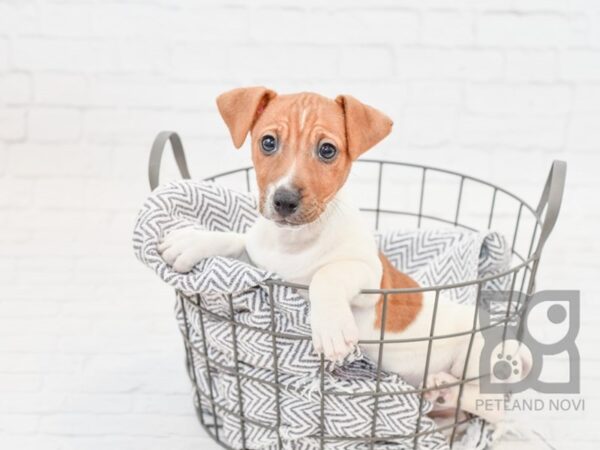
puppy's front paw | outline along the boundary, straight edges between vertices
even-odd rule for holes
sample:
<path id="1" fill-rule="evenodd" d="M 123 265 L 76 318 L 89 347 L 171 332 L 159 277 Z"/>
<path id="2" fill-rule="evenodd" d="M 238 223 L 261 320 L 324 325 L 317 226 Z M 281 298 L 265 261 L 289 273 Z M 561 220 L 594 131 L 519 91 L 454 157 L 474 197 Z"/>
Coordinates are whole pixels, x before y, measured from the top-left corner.
<path id="1" fill-rule="evenodd" d="M 329 312 L 319 308 L 311 307 L 311 323 L 313 344 L 317 353 L 323 354 L 326 359 L 336 362 L 340 362 L 351 352 L 358 341 L 358 331 L 355 320 L 348 304 L 338 308 L 329 308 Z"/>
<path id="2" fill-rule="evenodd" d="M 191 227 L 187 227 L 172 231 L 165 236 L 157 248 L 164 261 L 171 266 L 176 271 L 182 273 L 187 273 L 202 259 L 209 256 L 204 249 L 208 247 L 210 236 L 210 232 L 204 231 Z"/>

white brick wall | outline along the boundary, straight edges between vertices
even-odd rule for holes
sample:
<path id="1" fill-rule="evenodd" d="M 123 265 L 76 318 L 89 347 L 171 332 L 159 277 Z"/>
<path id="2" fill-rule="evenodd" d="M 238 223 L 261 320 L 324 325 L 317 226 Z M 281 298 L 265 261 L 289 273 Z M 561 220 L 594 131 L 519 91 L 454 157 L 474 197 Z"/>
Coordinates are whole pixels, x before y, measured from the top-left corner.
<path id="1" fill-rule="evenodd" d="M 397 123 L 392 136 L 371 155 L 438 165 L 487 178 L 535 201 L 552 158 L 567 159 L 570 172 L 563 212 L 540 269 L 539 287 L 582 289 L 584 317 L 580 335 L 586 412 L 551 417 L 533 414 L 527 420 L 557 448 L 595 448 L 600 440 L 597 376 L 599 333 L 598 245 L 600 143 L 600 3 L 595 0 L 467 0 L 459 2 L 427 0 L 317 1 L 185 1 L 0 0 L 0 448 L 63 449 L 207 449 L 207 439 L 200 431 L 192 410 L 180 339 L 172 317 L 172 293 L 133 258 L 129 239 L 137 207 L 147 193 L 146 165 L 149 146 L 157 130 L 178 129 L 186 143 L 193 174 L 199 177 L 248 163 L 247 151 L 234 152 L 213 103 L 222 90 L 241 85 L 264 84 L 281 91 L 314 90 L 330 95 L 349 92 L 387 112 Z M 167 162 L 167 172 L 174 174 L 172 162 Z"/>

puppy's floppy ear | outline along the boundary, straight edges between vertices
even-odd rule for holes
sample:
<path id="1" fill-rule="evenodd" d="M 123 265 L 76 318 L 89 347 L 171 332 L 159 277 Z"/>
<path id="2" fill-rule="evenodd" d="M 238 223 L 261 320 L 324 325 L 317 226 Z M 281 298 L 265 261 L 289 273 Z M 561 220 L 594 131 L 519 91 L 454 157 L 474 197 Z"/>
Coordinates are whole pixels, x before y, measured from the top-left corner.
<path id="1" fill-rule="evenodd" d="M 353 160 L 356 159 L 363 153 L 378 143 L 390 133 L 393 123 L 391 119 L 381 112 L 369 106 L 362 103 L 353 97 L 348 95 L 340 95 L 334 100 L 341 105 L 344 112 L 347 142 L 349 154 Z"/>
<path id="2" fill-rule="evenodd" d="M 219 111 L 229 130 L 234 144 L 236 148 L 240 148 L 243 144 L 247 135 L 250 131 L 256 120 L 264 110 L 268 102 L 277 95 L 275 92 L 264 87 L 249 87 L 247 88 L 238 88 L 221 94 L 217 99 L 217 104 Z"/>

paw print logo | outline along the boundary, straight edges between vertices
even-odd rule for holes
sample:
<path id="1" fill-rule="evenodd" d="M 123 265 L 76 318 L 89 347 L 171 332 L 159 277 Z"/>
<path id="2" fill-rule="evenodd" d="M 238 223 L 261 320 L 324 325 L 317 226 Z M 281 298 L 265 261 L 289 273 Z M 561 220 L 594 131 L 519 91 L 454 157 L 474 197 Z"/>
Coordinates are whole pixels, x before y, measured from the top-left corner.
<path id="1" fill-rule="evenodd" d="M 528 297 L 520 293 L 511 292 L 493 293 L 494 305 L 480 308 L 480 324 L 484 329 L 482 333 L 484 342 L 480 359 L 480 385 L 482 393 L 517 393 L 530 388 L 543 393 L 579 393 L 580 385 L 580 362 L 578 350 L 575 343 L 580 324 L 578 291 L 542 291 Z M 563 381 L 545 381 L 542 375 L 544 358 L 565 354 L 568 358 L 568 379 Z M 499 315 L 498 301 L 508 301 L 509 298 L 519 298 L 519 308 L 515 314 L 515 320 L 502 326 L 489 326 L 498 322 L 499 316 L 505 317 L 508 306 L 504 305 L 504 312 Z"/>
<path id="2" fill-rule="evenodd" d="M 527 377 L 531 370 L 532 362 L 532 358 L 531 351 L 519 341 L 515 339 L 509 339 L 502 342 L 498 343 L 492 351 L 492 357 L 490 363 L 490 377 L 493 382 L 500 384 L 515 384 Z"/>
<path id="3" fill-rule="evenodd" d="M 502 353 L 497 353 L 497 361 L 493 367 L 493 376 L 500 380 L 507 380 L 513 375 L 519 375 L 519 371 L 516 366 L 518 366 L 518 362 L 510 355 L 505 355 Z"/>

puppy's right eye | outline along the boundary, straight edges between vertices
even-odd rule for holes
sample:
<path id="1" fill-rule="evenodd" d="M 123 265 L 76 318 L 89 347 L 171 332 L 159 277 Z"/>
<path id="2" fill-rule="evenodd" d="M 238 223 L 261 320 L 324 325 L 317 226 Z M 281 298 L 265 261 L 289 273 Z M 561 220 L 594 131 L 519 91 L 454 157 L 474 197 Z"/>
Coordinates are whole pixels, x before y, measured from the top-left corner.
<path id="1" fill-rule="evenodd" d="M 261 145 L 263 152 L 267 154 L 271 154 L 275 152 L 277 149 L 277 143 L 276 138 L 270 135 L 266 135 L 262 137 L 261 141 Z"/>

